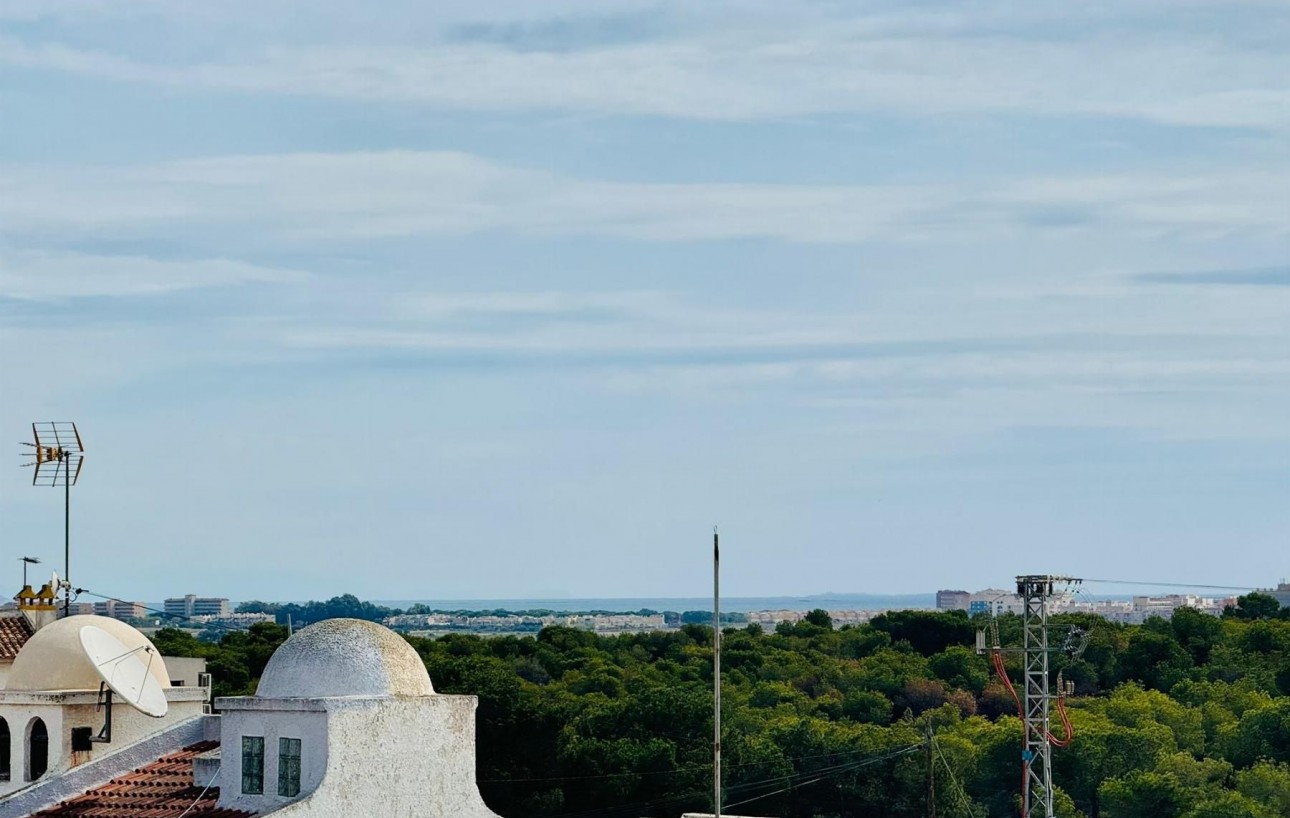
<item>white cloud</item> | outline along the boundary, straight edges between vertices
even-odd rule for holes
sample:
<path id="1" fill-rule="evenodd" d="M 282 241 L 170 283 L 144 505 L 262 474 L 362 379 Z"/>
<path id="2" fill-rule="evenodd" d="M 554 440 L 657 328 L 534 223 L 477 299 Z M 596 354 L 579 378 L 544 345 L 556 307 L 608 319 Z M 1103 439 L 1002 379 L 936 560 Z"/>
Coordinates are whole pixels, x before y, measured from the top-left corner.
<path id="1" fill-rule="evenodd" d="M 1129 173 L 924 185 L 678 184 L 606 182 L 511 167 L 459 152 L 387 152 L 237 156 L 116 168 L 0 167 L 0 234 L 141 232 L 165 228 L 235 227 L 289 241 L 310 242 L 501 231 L 548 236 L 595 235 L 657 241 L 716 240 L 755 237 L 814 243 L 919 242 L 1090 229 L 1102 235 L 1154 236 L 1184 231 L 1198 237 L 1239 233 L 1281 237 L 1290 231 L 1285 215 L 1290 193 L 1276 175 L 1218 168 L 1190 173 Z"/>
<path id="2" fill-rule="evenodd" d="M 670 9 L 658 13 L 670 28 L 668 35 L 568 49 L 526 48 L 506 43 L 452 39 L 449 18 L 413 16 L 429 33 L 413 46 L 392 32 L 357 20 L 349 36 L 318 35 L 304 42 L 284 42 L 280 36 L 207 48 L 215 54 L 202 61 L 158 62 L 91 47 L 0 38 L 0 63 L 174 87 L 389 102 L 446 109 L 563 111 L 719 120 L 779 119 L 820 114 L 883 111 L 926 116 L 978 112 L 1122 117 L 1178 125 L 1290 129 L 1290 54 L 1275 45 L 1275 32 L 1285 26 L 1275 13 L 1252 3 L 1225 19 L 1233 28 L 1267 37 L 1272 45 L 1253 47 L 1247 38 L 1228 38 L 1200 23 L 1189 30 L 1173 19 L 1174 6 L 1138 2 L 1119 12 L 1103 7 L 1057 14 L 1009 6 L 1007 11 L 966 14 L 952 7 L 884 10 L 836 18 L 809 11 L 744 10 L 739 15 Z"/>
<path id="3" fill-rule="evenodd" d="M 184 290 L 231 286 L 255 283 L 292 283 L 304 280 L 307 275 L 297 271 L 266 268 L 226 259 L 203 259 L 187 261 L 170 261 L 141 256 L 106 256 L 61 252 L 0 252 L 0 297 L 33 300 L 55 300 L 93 296 L 143 296 Z"/>

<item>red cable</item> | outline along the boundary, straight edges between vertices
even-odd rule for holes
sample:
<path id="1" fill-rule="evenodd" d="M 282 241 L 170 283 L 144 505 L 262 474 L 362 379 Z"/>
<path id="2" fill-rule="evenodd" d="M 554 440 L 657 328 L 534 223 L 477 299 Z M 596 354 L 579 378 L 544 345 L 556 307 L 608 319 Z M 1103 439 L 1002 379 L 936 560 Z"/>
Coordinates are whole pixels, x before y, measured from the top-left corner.
<path id="1" fill-rule="evenodd" d="M 1048 739 L 1051 744 L 1060 748 L 1065 748 L 1069 747 L 1074 737 L 1074 733 L 1072 724 L 1065 706 L 1065 695 L 1059 695 L 1057 702 L 1057 708 L 1063 727 L 1065 734 L 1065 738 L 1060 740 L 1050 733 L 1047 734 Z"/>
<path id="2" fill-rule="evenodd" d="M 1025 723 L 1025 718 L 1020 699 L 1007 673 L 1003 661 L 1001 652 L 996 648 L 992 653 L 992 659 L 996 672 L 1013 698 L 1019 714 L 1022 718 L 1023 742 L 1024 749 L 1027 738 Z M 1029 761 L 1023 758 L 1022 775 L 1023 808 L 1021 818 L 1029 818 L 1028 812 L 1025 808 L 1024 793 L 1028 790 Z"/>

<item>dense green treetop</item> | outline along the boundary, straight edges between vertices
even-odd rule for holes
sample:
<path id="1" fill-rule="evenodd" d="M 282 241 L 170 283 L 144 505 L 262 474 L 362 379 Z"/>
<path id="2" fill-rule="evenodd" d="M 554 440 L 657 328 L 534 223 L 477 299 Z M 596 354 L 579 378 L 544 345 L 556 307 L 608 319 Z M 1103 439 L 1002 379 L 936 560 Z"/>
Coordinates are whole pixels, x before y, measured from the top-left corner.
<path id="1" fill-rule="evenodd" d="M 939 816 L 1016 816 L 1021 728 L 1014 698 L 974 649 L 976 629 L 992 623 L 957 613 L 889 612 L 864 625 L 835 629 L 821 610 L 768 632 L 755 625 L 723 629 L 723 746 L 727 810 L 742 814 L 902 818 L 926 815 L 927 777 L 926 729 L 934 730 L 933 761 Z M 1067 705 L 1076 735 L 1071 747 L 1053 751 L 1057 812 L 1066 818 L 1270 818 L 1290 815 L 1290 622 L 1252 594 L 1217 619 L 1188 610 L 1130 627 L 1083 615 L 1053 617 L 1054 643 L 1077 627 L 1082 651 L 1054 652 L 1051 672 L 1076 686 Z M 519 816 L 664 815 L 711 810 L 712 627 L 691 623 L 673 631 L 605 636 L 567 627 L 547 627 L 535 636 L 408 638 L 425 662 L 438 692 L 478 695 L 478 776 L 485 799 L 499 814 Z M 159 630 L 154 639 L 164 654 L 207 657 L 218 695 L 248 694 L 287 629 L 267 622 L 206 644 L 179 630 Z M 340 596 L 324 607 L 347 617 L 379 607 Z M 1021 628 L 1015 616 L 994 621 L 1003 643 L 1017 645 Z M 1020 676 L 1015 654 L 1006 655 L 1014 684 Z"/>

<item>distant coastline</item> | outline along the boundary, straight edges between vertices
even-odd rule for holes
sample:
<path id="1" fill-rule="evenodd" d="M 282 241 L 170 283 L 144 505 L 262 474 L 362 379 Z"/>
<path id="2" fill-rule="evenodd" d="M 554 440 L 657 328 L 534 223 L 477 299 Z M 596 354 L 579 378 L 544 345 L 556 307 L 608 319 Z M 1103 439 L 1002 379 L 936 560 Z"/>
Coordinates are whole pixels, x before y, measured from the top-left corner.
<path id="1" fill-rule="evenodd" d="M 403 609 L 419 604 L 433 609 L 445 611 L 472 610 L 504 610 L 508 611 L 539 610 L 574 613 L 593 611 L 634 612 L 644 609 L 662 612 L 673 611 L 711 610 L 711 597 L 626 597 L 622 598 L 531 598 L 509 599 L 421 599 L 373 600 L 375 604 Z M 722 597 L 721 608 L 729 612 L 747 612 L 784 610 L 805 612 L 813 609 L 838 610 L 929 609 L 935 608 L 935 593 L 916 594 L 829 594 L 794 596 Z"/>

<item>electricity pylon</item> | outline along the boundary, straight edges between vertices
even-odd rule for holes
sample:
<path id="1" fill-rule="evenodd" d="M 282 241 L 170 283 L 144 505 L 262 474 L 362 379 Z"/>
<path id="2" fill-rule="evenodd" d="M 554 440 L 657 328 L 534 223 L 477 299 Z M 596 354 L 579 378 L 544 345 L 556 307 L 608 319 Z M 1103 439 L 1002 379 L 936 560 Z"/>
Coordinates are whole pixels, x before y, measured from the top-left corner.
<path id="1" fill-rule="evenodd" d="M 997 619 L 992 619 L 989 629 L 992 635 L 989 646 L 985 629 L 977 632 L 977 650 L 979 654 L 990 653 L 995 672 L 1014 699 L 1023 723 L 1023 748 L 1022 818 L 1054 818 L 1051 747 L 1068 747 L 1075 736 L 1065 705 L 1065 698 L 1073 693 L 1073 687 L 1058 674 L 1056 693 L 1051 692 L 1049 683 L 1050 653 L 1061 651 L 1073 660 L 1081 655 L 1087 642 L 1087 633 L 1080 627 L 1068 627 L 1066 636 L 1056 648 L 1050 645 L 1049 600 L 1055 593 L 1055 585 L 1062 584 L 1069 588 L 1083 581 L 1077 578 L 1051 575 L 1023 575 L 1017 577 L 1017 597 L 1021 604 L 1022 628 L 1022 647 L 1004 649 L 1000 643 Z M 1019 694 L 1009 677 L 1003 657 L 1004 653 L 1021 653 L 1023 678 L 1022 689 Z M 1051 733 L 1051 704 L 1055 700 L 1064 732 L 1064 738 L 1058 738 Z M 991 616 L 998 616 L 996 607 Z"/>

